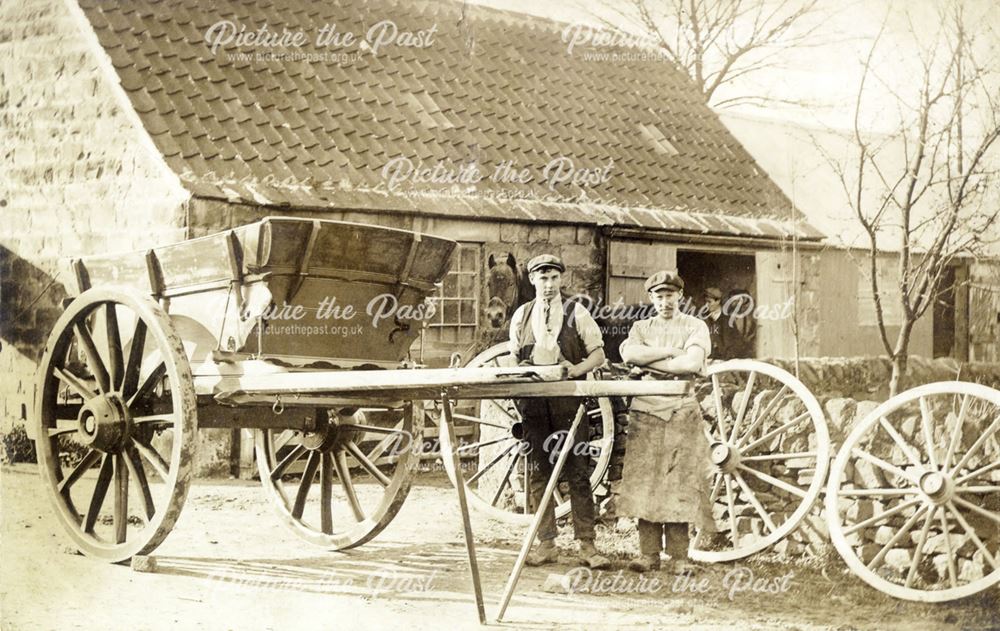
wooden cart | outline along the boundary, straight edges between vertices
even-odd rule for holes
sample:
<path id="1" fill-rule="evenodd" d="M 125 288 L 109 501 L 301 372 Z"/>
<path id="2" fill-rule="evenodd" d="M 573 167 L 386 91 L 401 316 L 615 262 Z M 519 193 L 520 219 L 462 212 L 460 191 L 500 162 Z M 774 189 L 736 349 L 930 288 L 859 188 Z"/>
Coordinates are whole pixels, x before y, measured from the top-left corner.
<path id="1" fill-rule="evenodd" d="M 794 530 L 825 486 L 830 447 L 821 407 L 804 386 L 787 373 L 767 364 L 743 360 L 714 365 L 705 382 L 609 380 L 566 381 L 559 367 L 527 368 L 508 365 L 503 348 L 491 349 L 462 369 L 431 370 L 406 367 L 407 352 L 428 314 L 426 301 L 445 274 L 456 243 L 446 239 L 364 224 L 274 217 L 217 234 L 146 251 L 85 258 L 72 263 L 79 291 L 55 325 L 40 365 L 32 427 L 41 473 L 64 528 L 84 554 L 114 562 L 150 552 L 167 536 L 182 508 L 190 481 L 198 428 L 254 428 L 260 479 L 283 522 L 306 541 L 339 550 L 363 544 L 384 529 L 402 505 L 417 466 L 427 411 L 440 420 L 445 464 L 456 483 L 475 577 L 475 559 L 465 506 L 468 501 L 498 517 L 526 521 L 534 508 L 526 504 L 518 421 L 509 400 L 515 397 L 580 396 L 593 431 L 594 486 L 601 488 L 611 451 L 614 398 L 644 395 L 678 396 L 696 387 L 711 393 L 704 411 L 712 434 L 713 499 L 721 536 L 696 538 L 693 556 L 708 561 L 733 560 L 770 546 Z M 996 526 L 995 486 L 980 482 L 998 468 L 994 422 L 980 440 L 969 446 L 955 429 L 938 477 L 929 467 L 934 455 L 913 456 L 923 469 L 906 472 L 915 487 L 859 489 L 843 482 L 845 467 L 860 458 L 884 469 L 896 463 L 854 450 L 860 438 L 849 439 L 835 464 L 827 498 L 862 493 L 907 498 L 908 506 L 883 504 L 888 517 L 902 516 L 920 501 L 933 501 L 939 523 L 980 533 L 980 520 Z M 949 589 L 935 589 L 933 599 L 955 598 L 997 582 L 994 535 L 968 539 L 994 571 L 979 579 L 966 568 L 964 548 L 943 556 L 959 562 Z M 901 591 L 871 578 L 845 553 L 858 529 L 885 526 L 873 517 L 848 525 L 828 506 L 834 542 L 862 578 L 898 597 L 913 597 L 913 579 Z M 963 391 L 964 418 L 999 404 L 995 391 Z M 479 427 L 474 444 L 457 445 L 451 421 L 458 418 Z M 921 511 L 921 544 L 938 544 L 931 511 Z M 478 467 L 466 480 L 458 456 L 472 456 Z M 884 426 L 879 418 L 861 423 L 856 433 Z M 563 514 L 568 508 L 555 485 L 553 493 Z"/>

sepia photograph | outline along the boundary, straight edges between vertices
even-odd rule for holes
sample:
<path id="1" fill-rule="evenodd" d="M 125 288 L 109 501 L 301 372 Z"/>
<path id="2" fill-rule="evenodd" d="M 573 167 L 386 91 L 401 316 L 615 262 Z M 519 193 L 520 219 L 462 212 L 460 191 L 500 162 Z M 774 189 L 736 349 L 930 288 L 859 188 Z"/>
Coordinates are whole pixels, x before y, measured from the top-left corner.
<path id="1" fill-rule="evenodd" d="M 0 631 L 384 629 L 664 629 L 762 631 L 1000 630 L 1000 3 L 983 0 L 0 0 Z"/>

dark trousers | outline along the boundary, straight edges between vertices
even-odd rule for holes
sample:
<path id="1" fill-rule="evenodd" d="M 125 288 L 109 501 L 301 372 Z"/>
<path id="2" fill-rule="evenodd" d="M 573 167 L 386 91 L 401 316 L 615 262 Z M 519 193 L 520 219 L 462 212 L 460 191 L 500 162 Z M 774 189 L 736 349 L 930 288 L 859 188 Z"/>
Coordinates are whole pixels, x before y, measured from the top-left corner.
<path id="1" fill-rule="evenodd" d="M 662 523 L 649 521 L 639 518 L 637 527 L 640 543 L 640 550 L 643 555 L 657 555 L 665 549 L 671 558 L 679 560 L 688 560 L 689 532 L 687 523 Z"/>
<path id="2" fill-rule="evenodd" d="M 533 398 L 519 400 L 517 406 L 522 417 L 525 436 L 530 448 L 529 457 L 529 488 L 532 506 L 539 506 L 561 448 L 565 446 L 566 435 L 572 424 L 582 400 L 571 398 Z M 586 449 L 574 447 L 579 443 L 586 443 L 589 436 L 589 427 L 585 417 L 581 422 L 576 433 L 571 439 L 573 443 L 561 476 L 569 484 L 575 538 L 582 540 L 594 540 L 595 508 L 590 486 L 590 462 Z M 538 539 L 542 541 L 554 539 L 557 535 L 554 500 L 550 500 L 539 529 Z"/>

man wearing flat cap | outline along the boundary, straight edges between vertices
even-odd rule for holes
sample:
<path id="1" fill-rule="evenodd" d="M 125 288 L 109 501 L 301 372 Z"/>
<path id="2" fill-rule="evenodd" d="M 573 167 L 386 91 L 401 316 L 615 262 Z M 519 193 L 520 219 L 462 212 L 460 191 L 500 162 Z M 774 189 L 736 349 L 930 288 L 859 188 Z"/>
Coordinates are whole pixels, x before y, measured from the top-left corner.
<path id="1" fill-rule="evenodd" d="M 700 406 L 693 395 L 682 397 L 634 397 L 630 409 L 623 476 L 618 503 L 619 514 L 637 518 L 641 555 L 630 563 L 629 568 L 640 573 L 660 569 L 660 552 L 665 550 L 678 567 L 688 560 L 689 523 L 710 532 L 714 531 L 709 494 L 709 444 L 703 429 Z M 656 313 L 652 317 L 634 323 L 620 349 L 622 360 L 644 369 L 645 378 L 698 376 L 704 374 L 706 358 L 712 351 L 708 326 L 698 318 L 681 312 L 678 306 L 684 283 L 675 270 L 656 272 L 646 280 L 645 286 Z"/>
<path id="2" fill-rule="evenodd" d="M 726 359 L 728 358 L 725 352 L 723 338 L 723 329 L 724 325 L 722 309 L 722 291 L 716 287 L 708 287 L 704 292 L 705 307 L 707 311 L 705 322 L 709 329 L 711 342 L 711 355 L 713 359 Z"/>
<path id="3" fill-rule="evenodd" d="M 529 279 L 535 290 L 535 299 L 519 307 L 512 316 L 510 328 L 510 349 L 520 365 L 565 365 L 570 379 L 581 379 L 605 362 L 602 333 L 591 315 L 581 305 L 564 301 L 561 290 L 564 265 L 556 256 L 545 254 L 531 259 L 527 266 Z M 558 437 L 566 435 L 582 402 L 574 398 L 524 398 L 516 401 L 529 447 L 530 472 L 528 485 L 532 505 L 539 505 L 563 440 Z M 589 431 L 586 423 L 582 423 L 575 436 L 567 437 L 572 443 L 564 471 L 569 485 L 575 538 L 579 540 L 581 561 L 593 569 L 608 567 L 610 560 L 598 552 L 594 544 L 595 508 L 589 481 L 589 460 L 586 450 L 576 449 L 577 443 L 586 443 Z M 549 502 L 538 533 L 539 545 L 526 557 L 529 566 L 557 562 L 558 550 L 555 544 L 557 533 L 553 502 Z"/>

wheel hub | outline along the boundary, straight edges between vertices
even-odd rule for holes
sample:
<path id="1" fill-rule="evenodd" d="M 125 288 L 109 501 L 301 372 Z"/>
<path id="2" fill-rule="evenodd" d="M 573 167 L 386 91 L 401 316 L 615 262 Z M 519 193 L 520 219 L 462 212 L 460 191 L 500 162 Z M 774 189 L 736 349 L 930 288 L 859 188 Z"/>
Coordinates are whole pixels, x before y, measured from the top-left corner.
<path id="1" fill-rule="evenodd" d="M 735 471 L 740 461 L 740 452 L 735 446 L 722 442 L 716 442 L 711 445 L 710 452 L 710 460 L 714 466 L 727 473 Z"/>
<path id="2" fill-rule="evenodd" d="M 78 434 L 80 442 L 87 446 L 106 452 L 118 452 L 123 449 L 130 434 L 131 421 L 125 401 L 117 394 L 112 393 L 104 395 L 95 396 L 84 404 L 78 415 Z"/>
<path id="3" fill-rule="evenodd" d="M 523 423 L 517 422 L 512 425 L 510 429 L 512 437 L 518 440 L 524 440 L 525 434 L 524 430 Z"/>
<path id="4" fill-rule="evenodd" d="M 919 486 L 921 490 L 934 504 L 939 505 L 949 502 L 952 498 L 954 494 L 954 483 L 949 476 L 939 471 L 927 471 L 920 476 L 919 482 Z"/>
<path id="5" fill-rule="evenodd" d="M 326 414 L 318 413 L 316 421 L 317 427 L 315 431 L 304 432 L 301 444 L 309 450 L 318 451 L 330 451 L 342 446 L 352 439 L 358 432 L 354 428 L 342 427 L 342 424 L 365 424 L 366 418 L 363 412 L 359 410 L 349 414 L 332 411 Z"/>

